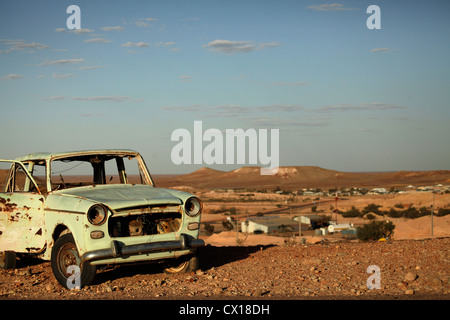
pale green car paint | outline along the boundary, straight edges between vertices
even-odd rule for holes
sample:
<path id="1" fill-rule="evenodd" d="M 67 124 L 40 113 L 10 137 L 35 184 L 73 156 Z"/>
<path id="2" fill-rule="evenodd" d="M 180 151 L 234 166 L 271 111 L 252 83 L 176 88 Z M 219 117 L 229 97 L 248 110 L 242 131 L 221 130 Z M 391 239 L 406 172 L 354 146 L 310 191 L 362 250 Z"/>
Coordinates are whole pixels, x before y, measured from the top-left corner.
<path id="1" fill-rule="evenodd" d="M 184 234 L 190 239 L 198 239 L 199 229 L 191 226 L 199 226 L 201 213 L 192 218 L 185 213 L 184 202 L 194 195 L 176 190 L 156 188 L 142 158 L 137 152 L 129 150 L 95 150 L 73 152 L 32 154 L 14 160 L 0 160 L 10 162 L 12 167 L 16 167 L 26 175 L 23 190 L 18 191 L 13 180 L 13 169 L 9 175 L 8 183 L 0 193 L 0 251 L 13 251 L 18 253 L 33 254 L 45 260 L 50 260 L 52 248 L 57 237 L 64 233 L 70 232 L 73 236 L 80 257 L 89 252 L 111 248 L 112 241 L 128 246 L 165 241 L 177 241 Z M 131 184 L 126 181 L 122 184 L 99 184 L 52 191 L 51 170 L 52 161 L 65 158 L 102 155 L 137 158 L 143 184 Z M 171 208 L 176 207 L 181 216 L 181 224 L 177 231 L 155 234 L 113 237 L 108 229 L 109 218 L 128 214 L 125 208 L 140 208 L 142 207 Z M 179 250 L 162 251 L 96 260 L 90 263 L 98 265 L 164 259 L 192 253 L 192 247 Z M 107 209 L 107 221 L 100 225 L 94 225 L 89 222 L 86 214 L 93 204 L 103 204 Z M 33 168 L 38 162 L 46 168 L 46 181 L 39 186 L 32 176 Z M 91 231 L 102 231 L 104 235 L 101 239 L 92 239 Z"/>

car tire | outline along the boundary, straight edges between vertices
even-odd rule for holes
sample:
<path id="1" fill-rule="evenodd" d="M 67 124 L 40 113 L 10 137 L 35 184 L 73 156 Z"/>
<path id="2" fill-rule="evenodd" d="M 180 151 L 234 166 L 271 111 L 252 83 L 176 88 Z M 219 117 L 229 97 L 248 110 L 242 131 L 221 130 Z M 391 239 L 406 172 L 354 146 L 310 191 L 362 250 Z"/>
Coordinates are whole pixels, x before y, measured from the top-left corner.
<path id="1" fill-rule="evenodd" d="M 4 252 L 0 252 L 0 268 L 3 269 L 15 269 L 16 265 L 16 253 L 13 251 L 2 251 Z"/>
<path id="2" fill-rule="evenodd" d="M 197 271 L 199 268 L 198 256 L 197 255 L 193 255 L 187 260 L 183 260 L 180 264 L 176 264 L 172 262 L 164 269 L 164 273 L 169 274 L 171 274 L 188 273 Z"/>
<path id="3" fill-rule="evenodd" d="M 82 288 L 90 284 L 94 280 L 96 273 L 96 266 L 92 265 L 88 262 L 81 264 L 81 260 L 73 237 L 71 233 L 63 235 L 56 240 L 51 255 L 51 265 L 53 273 L 56 279 L 64 288 L 73 289 L 77 287 Z M 79 268 L 70 267 L 69 266 L 75 266 Z M 78 270 L 79 274 L 76 274 Z"/>

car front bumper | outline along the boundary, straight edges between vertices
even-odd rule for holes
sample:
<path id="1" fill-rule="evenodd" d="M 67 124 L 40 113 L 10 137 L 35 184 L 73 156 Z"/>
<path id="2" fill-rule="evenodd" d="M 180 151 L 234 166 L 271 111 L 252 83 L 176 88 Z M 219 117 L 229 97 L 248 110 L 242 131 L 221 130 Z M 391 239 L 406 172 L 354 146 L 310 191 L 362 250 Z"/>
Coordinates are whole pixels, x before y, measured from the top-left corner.
<path id="1" fill-rule="evenodd" d="M 164 251 L 171 251 L 191 249 L 201 247 L 205 245 L 205 242 L 201 239 L 191 239 L 185 234 L 181 234 L 178 240 L 156 242 L 131 245 L 126 245 L 118 241 L 114 240 L 111 243 L 111 248 L 91 251 L 87 252 L 81 256 L 81 263 L 122 257 L 126 257 Z"/>

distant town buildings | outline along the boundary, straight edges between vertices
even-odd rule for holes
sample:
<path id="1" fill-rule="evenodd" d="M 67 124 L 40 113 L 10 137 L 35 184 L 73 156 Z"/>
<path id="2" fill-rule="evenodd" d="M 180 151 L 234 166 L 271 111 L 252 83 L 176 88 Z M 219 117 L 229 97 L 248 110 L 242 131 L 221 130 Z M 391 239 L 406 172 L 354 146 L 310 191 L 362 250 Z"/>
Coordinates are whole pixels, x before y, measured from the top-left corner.
<path id="1" fill-rule="evenodd" d="M 367 194 L 389 194 L 394 193 L 417 192 L 446 192 L 450 193 L 450 185 L 437 184 L 432 186 L 417 186 L 409 185 L 405 187 L 392 187 L 389 189 L 383 187 L 379 187 L 371 189 L 358 187 L 328 189 L 324 190 L 320 188 L 305 188 L 298 190 L 284 190 L 280 187 L 277 187 L 277 190 L 273 191 L 267 190 L 260 190 L 256 192 L 264 192 L 268 193 L 273 192 L 277 194 L 288 194 L 318 198 L 318 197 L 337 196 L 359 196 Z M 248 192 L 249 190 L 245 188 L 217 188 L 212 191 L 218 193 L 233 193 Z"/>

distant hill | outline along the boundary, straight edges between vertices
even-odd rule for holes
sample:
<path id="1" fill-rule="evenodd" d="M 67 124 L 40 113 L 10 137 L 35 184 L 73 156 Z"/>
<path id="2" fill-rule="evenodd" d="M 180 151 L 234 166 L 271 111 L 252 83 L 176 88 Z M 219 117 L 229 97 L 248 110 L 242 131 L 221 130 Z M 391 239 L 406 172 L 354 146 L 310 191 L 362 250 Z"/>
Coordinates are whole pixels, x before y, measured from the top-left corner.
<path id="1" fill-rule="evenodd" d="M 260 175 L 260 167 L 244 167 L 231 171 L 223 171 L 207 168 L 202 168 L 191 173 L 182 175 L 168 174 L 152 175 L 153 179 L 158 187 L 188 187 L 214 189 L 219 188 L 225 188 L 266 189 L 273 190 L 279 187 L 284 190 L 299 190 L 305 188 L 321 188 L 325 190 L 329 188 L 352 187 L 368 188 L 381 187 L 404 187 L 409 185 L 418 186 L 441 184 L 450 186 L 450 170 L 420 171 L 376 172 L 344 172 L 326 169 L 315 166 L 288 166 L 280 167 L 276 175 Z M 0 186 L 2 186 L 9 170 L 0 170 Z"/>
<path id="2" fill-rule="evenodd" d="M 208 168 L 203 168 L 188 174 L 173 176 L 158 176 L 154 177 L 155 182 L 158 187 L 190 186 L 200 188 L 230 188 L 263 189 L 273 189 L 279 187 L 285 190 L 298 190 L 304 188 L 312 188 L 357 187 L 365 188 L 382 187 L 416 185 L 450 184 L 450 170 L 428 171 L 371 172 L 344 172 L 326 169 L 314 166 L 288 166 L 284 167 L 280 167 L 277 174 L 273 175 L 260 175 L 260 167 L 244 167 L 231 171 L 221 171 Z"/>

